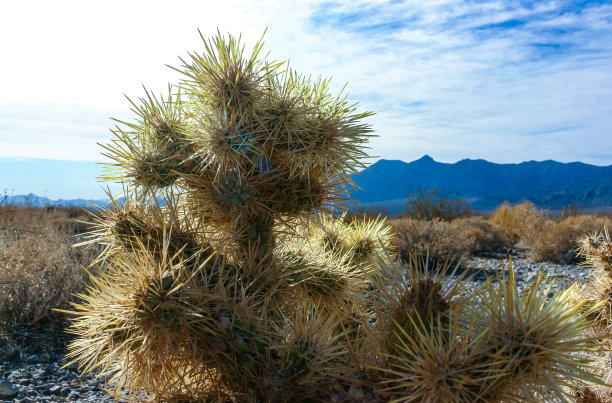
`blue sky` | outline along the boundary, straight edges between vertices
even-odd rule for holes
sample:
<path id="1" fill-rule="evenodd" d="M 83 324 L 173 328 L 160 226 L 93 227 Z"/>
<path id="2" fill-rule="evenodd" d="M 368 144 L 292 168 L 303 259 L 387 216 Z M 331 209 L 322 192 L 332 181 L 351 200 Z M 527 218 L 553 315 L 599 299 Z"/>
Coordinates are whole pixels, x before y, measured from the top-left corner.
<path id="1" fill-rule="evenodd" d="M 564 162 L 579 161 L 600 165 L 612 165 L 612 1 L 461 1 L 457 0 L 300 2 L 275 1 L 237 2 L 174 1 L 110 1 L 99 3 L 76 1 L 32 1 L 0 3 L 0 12 L 4 17 L 0 30 L 2 90 L 0 94 L 0 158 L 8 169 L 0 177 L 0 187 L 18 194 L 30 191 L 56 198 L 102 196 L 102 190 L 72 175 L 98 169 L 92 161 L 102 161 L 98 144 L 111 140 L 112 117 L 129 120 L 131 116 L 124 94 L 134 98 L 143 95 L 142 85 L 158 93 L 165 91 L 168 82 L 176 82 L 179 76 L 165 65 L 180 66 L 179 57 L 202 48 L 197 28 L 208 38 L 217 31 L 240 34 L 249 48 L 268 27 L 265 49 L 273 60 L 291 60 L 291 66 L 302 73 L 332 78 L 335 90 L 347 83 L 351 100 L 378 114 L 368 119 L 379 136 L 370 143 L 372 156 L 410 161 L 428 153 L 437 161 L 452 162 L 465 158 L 481 158 L 500 163 L 553 159 Z M 45 163 L 13 163 L 30 159 L 44 159 Z"/>

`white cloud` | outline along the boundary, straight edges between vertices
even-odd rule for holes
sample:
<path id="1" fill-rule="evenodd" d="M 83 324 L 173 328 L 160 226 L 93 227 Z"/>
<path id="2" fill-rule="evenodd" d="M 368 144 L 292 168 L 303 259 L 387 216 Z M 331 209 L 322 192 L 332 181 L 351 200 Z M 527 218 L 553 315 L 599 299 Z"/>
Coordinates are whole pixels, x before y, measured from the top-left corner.
<path id="1" fill-rule="evenodd" d="M 217 31 L 241 33 L 248 48 L 253 45 L 267 26 L 266 47 L 272 59 L 291 59 L 291 66 L 303 73 L 333 77 L 332 88 L 339 89 L 348 81 L 351 100 L 360 101 L 363 109 L 373 109 L 378 115 L 369 119 L 380 136 L 372 141 L 372 153 L 384 158 L 410 160 L 425 154 L 450 162 L 465 158 L 484 158 L 498 162 L 551 159 L 612 164 L 612 155 L 600 152 L 612 148 L 612 113 L 612 5 L 604 4 L 580 8 L 569 1 L 543 1 L 531 6 L 520 1 L 432 1 L 390 2 L 381 1 L 328 3 L 318 2 L 222 2 L 178 1 L 173 3 L 148 1 L 90 3 L 78 1 L 38 2 L 6 2 L 0 5 L 0 13 L 10 16 L 1 27 L 0 53 L 11 62 L 0 64 L 0 73 L 5 82 L 0 97 L 0 155 L 82 159 L 99 159 L 97 141 L 108 141 L 111 123 L 106 116 L 127 117 L 129 106 L 122 95 L 141 96 L 143 84 L 156 91 L 164 91 L 168 81 L 177 81 L 180 76 L 164 65 L 179 66 L 178 56 L 203 49 L 196 28 L 207 38 Z M 31 111 L 37 104 L 65 106 L 51 114 L 21 117 L 14 104 Z M 78 112 L 71 104 L 87 109 L 89 113 Z M 16 139 L 14 131 L 21 133 L 25 140 Z"/>

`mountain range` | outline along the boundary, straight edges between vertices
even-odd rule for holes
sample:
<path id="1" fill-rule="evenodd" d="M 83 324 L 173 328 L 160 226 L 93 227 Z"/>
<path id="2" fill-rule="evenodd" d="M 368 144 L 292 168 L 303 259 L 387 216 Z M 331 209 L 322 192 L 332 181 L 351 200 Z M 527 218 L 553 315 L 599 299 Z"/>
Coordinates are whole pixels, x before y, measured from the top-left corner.
<path id="1" fill-rule="evenodd" d="M 499 164 L 480 159 L 466 159 L 453 163 L 441 163 L 426 155 L 419 159 L 408 163 L 402 161 L 381 159 L 351 178 L 358 187 L 350 195 L 350 199 L 358 203 L 351 205 L 351 209 L 364 208 L 374 208 L 392 214 L 402 213 L 408 194 L 421 189 L 431 188 L 456 193 L 468 201 L 473 209 L 488 212 L 505 201 L 513 203 L 529 200 L 541 208 L 557 210 L 567 206 L 574 206 L 592 210 L 612 210 L 612 166 L 596 166 L 579 162 L 565 163 L 550 160 L 538 162 L 531 161 L 514 164 Z M 14 196 L 0 196 L 0 204 L 26 205 L 41 207 L 53 205 L 87 207 L 87 202 L 97 205 L 104 205 L 108 200 L 53 200 L 31 194 Z"/>
<path id="2" fill-rule="evenodd" d="M 575 206 L 587 209 L 599 209 L 606 210 L 612 208 L 612 166 L 596 166 L 579 162 L 565 163 L 550 160 L 538 162 L 530 161 L 517 164 L 499 164 L 480 159 L 466 159 L 453 163 L 441 163 L 426 155 L 419 159 L 408 163 L 402 161 L 381 159 L 351 178 L 359 188 L 351 193 L 350 198 L 360 202 L 354 208 L 359 207 L 383 209 L 392 215 L 401 212 L 406 202 L 407 195 L 421 189 L 431 188 L 457 193 L 469 202 L 472 208 L 485 212 L 490 211 L 505 201 L 515 203 L 527 200 L 539 207 L 555 210 L 568 206 Z"/>
<path id="3" fill-rule="evenodd" d="M 99 206 L 104 206 L 109 200 L 94 200 L 72 199 L 62 199 L 54 200 L 33 194 L 28 194 L 26 195 L 20 195 L 4 196 L 0 195 L 0 206 L 5 205 L 10 205 L 34 207 L 47 207 L 51 206 L 64 207 L 81 207 L 86 208 L 91 207 L 89 203 Z"/>

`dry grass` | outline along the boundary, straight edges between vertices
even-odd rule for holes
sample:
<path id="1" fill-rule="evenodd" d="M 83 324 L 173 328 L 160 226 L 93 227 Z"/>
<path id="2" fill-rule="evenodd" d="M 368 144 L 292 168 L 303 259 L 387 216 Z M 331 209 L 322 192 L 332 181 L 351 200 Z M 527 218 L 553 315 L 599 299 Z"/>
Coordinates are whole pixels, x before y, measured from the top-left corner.
<path id="1" fill-rule="evenodd" d="M 87 281 L 86 272 L 80 267 L 90 263 L 98 251 L 93 249 L 73 248 L 72 245 L 76 240 L 75 234 L 82 232 L 85 224 L 76 222 L 76 219 L 86 219 L 86 214 L 78 209 L 64 209 L 3 206 L 0 210 L 0 334 L 6 343 L 4 349 L 0 347 L 0 356 L 9 356 L 22 355 L 27 348 L 16 348 L 15 343 L 30 343 L 49 330 L 62 330 L 67 322 L 64 314 L 53 311 L 54 308 L 67 308 L 69 301 L 73 301 L 73 294 L 81 291 Z"/>
<path id="2" fill-rule="evenodd" d="M 530 257 L 537 262 L 547 261 L 557 263 L 569 263 L 576 255 L 567 252 L 577 249 L 578 239 L 586 233 L 590 233 L 605 227 L 612 228 L 612 218 L 602 215 L 565 214 L 555 219 L 547 210 L 537 209 L 533 203 L 526 202 L 513 206 L 506 203 L 498 207 L 488 219 L 476 216 L 457 219 L 447 222 L 436 219 L 427 221 L 404 218 L 389 220 L 396 234 L 394 242 L 398 255 L 403 261 L 408 262 L 414 252 L 424 257 L 428 252 L 433 262 L 443 262 L 447 259 L 459 260 L 471 255 L 483 255 L 502 252 L 520 241 L 529 249 Z"/>
<path id="3" fill-rule="evenodd" d="M 593 232 L 605 227 L 611 228 L 612 221 L 610 218 L 587 215 L 581 215 L 577 216 L 571 216 L 558 220 L 548 219 L 542 224 L 542 228 L 540 232 L 525 241 L 529 245 L 532 257 L 535 261 L 548 261 L 560 263 L 565 263 L 565 255 L 570 249 L 576 250 L 578 245 L 578 241 L 584 234 Z"/>
<path id="4" fill-rule="evenodd" d="M 471 255 L 478 255 L 503 251 L 511 245 L 503 230 L 481 217 L 470 217 L 457 219 L 449 222 L 438 220 L 425 221 L 406 218 L 395 219 L 389 221 L 396 235 L 394 239 L 394 245 L 400 259 L 405 262 L 410 262 L 415 253 L 420 256 L 428 256 L 433 263 L 442 263 L 448 259 L 459 260 Z"/>
<path id="5" fill-rule="evenodd" d="M 560 218 L 555 219 L 546 210 L 538 209 L 531 203 L 525 202 L 514 206 L 507 204 L 500 205 L 489 218 L 490 222 L 502 228 L 513 243 L 521 241 L 529 247 L 532 259 L 538 261 L 548 261 L 558 263 L 567 263 L 565 256 L 569 250 L 577 248 L 578 239 L 586 233 L 590 233 L 606 226 L 610 227 L 612 220 L 605 216 L 570 214 L 565 214 Z"/>

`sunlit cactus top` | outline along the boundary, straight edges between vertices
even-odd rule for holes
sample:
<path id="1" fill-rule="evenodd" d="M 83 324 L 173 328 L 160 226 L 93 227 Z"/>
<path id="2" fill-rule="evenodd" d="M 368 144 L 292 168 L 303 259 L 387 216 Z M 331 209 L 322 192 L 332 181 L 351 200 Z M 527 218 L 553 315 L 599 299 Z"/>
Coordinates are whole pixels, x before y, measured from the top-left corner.
<path id="1" fill-rule="evenodd" d="M 166 99 L 159 99 L 147 92 L 139 104 L 133 103 L 133 110 L 137 115 L 136 121 L 116 128 L 113 143 L 105 146 L 106 156 L 113 160 L 102 179 L 126 182 L 137 188 L 156 193 L 167 188 L 185 197 L 201 217 L 220 222 L 231 222 L 245 228 L 255 221 L 274 221 L 279 218 L 288 218 L 325 210 L 343 195 L 351 175 L 360 170 L 367 155 L 364 149 L 372 131 L 369 125 L 360 122 L 372 112 L 357 113 L 355 105 L 348 102 L 345 95 L 330 95 L 328 80 L 306 78 L 289 69 L 288 63 L 270 62 L 260 57 L 263 43 L 259 40 L 250 55 L 246 54 L 239 38 L 219 34 L 210 41 L 203 39 L 206 52 L 190 54 L 176 70 L 185 76 L 176 89 L 171 87 Z"/>

